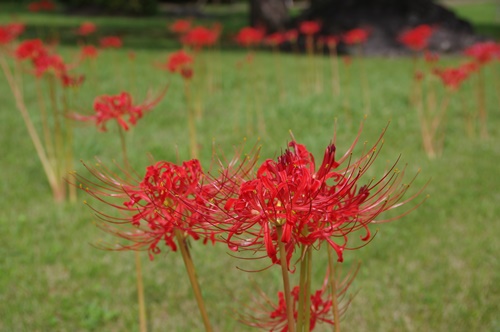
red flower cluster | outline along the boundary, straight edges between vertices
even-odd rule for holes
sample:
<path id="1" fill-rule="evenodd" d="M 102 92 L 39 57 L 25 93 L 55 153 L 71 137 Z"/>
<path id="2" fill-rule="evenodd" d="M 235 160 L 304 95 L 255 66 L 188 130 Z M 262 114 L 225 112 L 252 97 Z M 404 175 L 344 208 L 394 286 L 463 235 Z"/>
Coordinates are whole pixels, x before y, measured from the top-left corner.
<path id="1" fill-rule="evenodd" d="M 432 72 L 439 77 L 442 81 L 445 86 L 453 90 L 457 90 L 464 81 L 469 77 L 471 73 L 478 70 L 478 65 L 474 63 L 467 63 L 462 65 L 457 68 L 449 68 L 441 69 L 437 68 Z"/>
<path id="2" fill-rule="evenodd" d="M 319 23 L 315 21 L 302 21 L 299 26 L 299 30 L 302 34 L 307 35 L 312 35 L 316 34 L 320 31 L 321 27 L 320 23 Z"/>
<path id="3" fill-rule="evenodd" d="M 71 77 L 69 74 L 69 69 L 60 55 L 51 53 L 45 46 L 41 40 L 37 39 L 27 40 L 20 43 L 15 51 L 15 57 L 19 60 L 30 60 L 34 68 L 34 75 L 40 77 L 46 73 L 52 73 L 59 79 L 64 86 L 72 86 L 80 84 L 83 82 L 83 76 L 75 77 Z"/>
<path id="4" fill-rule="evenodd" d="M 212 46 L 217 42 L 219 36 L 219 32 L 214 30 L 209 29 L 204 27 L 195 27 L 187 32 L 181 39 L 182 44 L 189 46 L 197 50 L 202 49 L 200 48 Z"/>
<path id="5" fill-rule="evenodd" d="M 284 34 L 277 32 L 272 34 L 271 34 L 264 37 L 264 43 L 267 45 L 275 47 L 280 45 L 281 44 L 286 41 L 286 38 Z"/>
<path id="6" fill-rule="evenodd" d="M 109 37 L 104 37 L 100 39 L 100 43 L 101 47 L 106 48 L 121 48 L 122 46 L 122 40 L 120 37 L 114 36 L 107 36 Z"/>
<path id="7" fill-rule="evenodd" d="M 178 249 L 174 239 L 177 231 L 186 237 L 190 237 L 195 240 L 203 239 L 203 243 L 215 242 L 215 233 L 207 230 L 207 213 L 202 213 L 205 209 L 205 202 L 210 199 L 210 192 L 203 183 L 204 175 L 198 160 L 194 159 L 179 165 L 163 161 L 147 167 L 143 179 L 137 179 L 131 174 L 126 174 L 125 180 L 109 170 L 98 165 L 94 168 L 84 165 L 99 182 L 90 181 L 75 174 L 77 181 L 81 182 L 80 187 L 99 200 L 108 204 L 121 211 L 127 216 L 113 217 L 101 212 L 96 211 L 104 221 L 110 221 L 114 226 L 101 223 L 100 227 L 113 234 L 132 243 L 111 249 L 124 250 L 149 250 L 151 260 L 154 254 L 160 253 L 159 245 L 161 241 L 174 252 Z M 130 232 L 130 225 L 136 230 Z M 118 226 L 128 227 L 123 229 Z"/>
<path id="8" fill-rule="evenodd" d="M 265 31 L 264 30 L 251 27 L 243 27 L 238 33 L 235 38 L 236 42 L 240 45 L 246 47 L 253 47 L 259 45 L 262 41 L 265 35 Z"/>
<path id="9" fill-rule="evenodd" d="M 431 37 L 435 29 L 429 25 L 423 24 L 414 28 L 402 33 L 399 37 L 398 40 L 402 43 L 407 47 L 415 51 L 419 51 L 424 49 L 427 47 L 429 38 Z"/>
<path id="10" fill-rule="evenodd" d="M 285 40 L 289 41 L 290 42 L 296 42 L 296 41 L 298 37 L 298 31 L 296 29 L 292 29 L 284 32 L 284 36 Z"/>
<path id="11" fill-rule="evenodd" d="M 332 144 L 326 149 L 320 168 L 316 169 L 314 159 L 306 147 L 293 141 L 289 143 L 289 149 L 276 160 L 266 160 L 258 169 L 254 178 L 242 182 L 236 196 L 227 195 L 228 199 L 223 208 L 227 218 L 228 247 L 234 251 L 264 251 L 274 264 L 279 264 L 278 249 L 279 242 L 284 242 L 287 254 L 286 260 L 289 267 L 292 254 L 298 245 L 316 245 L 325 241 L 336 251 L 339 261 L 343 261 L 343 251 L 347 248 L 348 234 L 363 228 L 367 234 L 361 238 L 367 242 L 371 237 L 368 227 L 381 213 L 397 206 L 408 188 L 402 184 L 402 173 L 395 172 L 395 165 L 378 181 L 359 186 L 360 179 L 375 159 L 378 152 L 377 147 L 381 139 L 363 156 L 342 169 L 337 169 L 348 157 L 355 145 L 354 143 L 344 157 L 337 161 L 335 157 L 336 146 Z M 278 227 L 283 235 L 279 237 Z"/>
<path id="12" fill-rule="evenodd" d="M 175 52 L 170 55 L 167 62 L 166 67 L 169 71 L 175 73 L 179 73 L 186 79 L 190 79 L 193 74 L 192 63 L 193 65 L 193 57 L 187 53 L 183 50 Z"/>
<path id="13" fill-rule="evenodd" d="M 95 59 L 98 55 L 98 51 L 96 47 L 92 45 L 86 45 L 82 47 L 80 53 L 80 59 L 83 60 L 88 58 L 89 59 Z"/>
<path id="14" fill-rule="evenodd" d="M 189 20 L 182 19 L 178 19 L 169 27 L 170 31 L 176 34 L 180 34 L 181 35 L 187 33 L 191 28 L 191 21 Z"/>
<path id="15" fill-rule="evenodd" d="M 11 24 L 0 25 L 0 46 L 2 45 L 6 45 L 8 44 L 15 39 L 21 34 L 23 33 L 25 28 L 24 24 L 18 23 L 9 23 Z"/>
<path id="16" fill-rule="evenodd" d="M 96 30 L 97 29 L 95 24 L 91 22 L 83 22 L 80 26 L 77 31 L 77 34 L 81 36 L 87 36 L 95 32 Z"/>
<path id="17" fill-rule="evenodd" d="M 107 131 L 106 124 L 109 120 L 116 120 L 119 125 L 125 130 L 129 130 L 129 125 L 135 125 L 145 112 L 151 110 L 160 101 L 164 94 L 162 94 L 156 99 L 152 101 L 147 101 L 140 105 L 134 105 L 133 102 L 132 97 L 128 92 L 123 92 L 117 95 L 104 95 L 97 97 L 94 102 L 94 108 L 95 114 L 91 116 L 87 116 L 78 114 L 73 114 L 72 116 L 75 120 L 95 122 L 96 126 L 102 131 Z M 125 120 L 126 116 L 129 119 Z"/>
<path id="18" fill-rule="evenodd" d="M 471 46 L 464 51 L 464 54 L 470 57 L 473 57 L 477 62 L 481 64 L 485 64 L 496 58 L 496 59 L 500 59 L 500 45 L 493 42 L 480 42 Z"/>
<path id="19" fill-rule="evenodd" d="M 276 304 L 265 296 L 265 301 L 264 308 L 255 310 L 257 313 L 241 319 L 243 324 L 250 326 L 271 331 L 275 331 L 288 332 L 288 323 L 287 318 L 286 303 L 284 294 L 280 291 L 278 294 L 278 303 Z M 317 323 L 326 323 L 334 326 L 332 307 L 333 302 L 331 296 L 325 286 L 310 296 L 310 309 L 309 331 L 313 331 Z M 299 286 L 295 286 L 291 292 L 293 311 L 296 320 L 299 314 L 298 309 L 300 289 Z"/>
<path id="20" fill-rule="evenodd" d="M 366 29 L 358 28 L 347 31 L 342 38 L 343 42 L 349 45 L 364 43 L 368 38 L 369 33 Z"/>
<path id="21" fill-rule="evenodd" d="M 39 1 L 31 2 L 28 6 L 28 10 L 33 12 L 46 11 L 52 11 L 55 9 L 55 5 L 53 1 L 49 0 L 41 0 Z"/>

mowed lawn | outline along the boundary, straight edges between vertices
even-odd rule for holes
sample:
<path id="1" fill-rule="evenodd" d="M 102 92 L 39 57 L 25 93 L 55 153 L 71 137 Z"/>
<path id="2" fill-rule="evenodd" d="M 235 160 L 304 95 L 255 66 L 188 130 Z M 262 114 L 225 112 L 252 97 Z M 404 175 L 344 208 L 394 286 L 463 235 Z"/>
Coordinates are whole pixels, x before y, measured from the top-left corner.
<path id="1" fill-rule="evenodd" d="M 442 157 L 430 160 L 423 150 L 417 113 L 409 102 L 413 72 L 411 58 L 354 58 L 349 66 L 340 58 L 341 94 L 332 92 L 331 58 L 318 56 L 312 64 L 306 56 L 257 51 L 251 63 L 246 62 L 247 51 L 230 46 L 230 34 L 244 24 L 244 14 L 229 15 L 216 9 L 211 20 L 197 21 L 203 25 L 218 20 L 229 27 L 222 50 L 208 51 L 197 57 L 194 73 L 192 101 L 202 112 L 196 123 L 202 166 L 209 170 L 214 148 L 228 157 L 246 140 L 246 146 L 261 145 L 261 161 L 278 156 L 286 147 L 291 131 L 298 142 L 307 145 L 320 163 L 324 150 L 336 134 L 337 155 L 342 156 L 356 138 L 361 122 L 364 126 L 355 156 L 362 151 L 364 143 L 373 144 L 387 125 L 383 148 L 364 182 L 380 175 L 401 156 L 398 168 L 406 167 L 408 178 L 420 172 L 409 192 L 416 192 L 430 180 L 421 197 L 429 196 L 423 205 L 399 221 L 371 227 L 376 236 L 368 245 L 345 253 L 345 271 L 361 261 L 360 271 L 349 291 L 355 296 L 341 326 L 343 331 L 500 331 L 498 312 L 500 300 L 500 216 L 499 171 L 500 149 L 500 62 L 488 66 L 484 72 L 489 138 L 467 135 L 465 116 L 477 109 L 477 83 L 471 79 L 451 98 L 446 119 L 446 138 Z M 54 204 L 42 167 L 5 79 L 0 74 L 0 179 L 2 196 L 0 210 L 0 331 L 138 331 L 134 253 L 98 250 L 93 245 L 102 240 L 115 241 L 95 226 L 96 218 L 83 200 L 107 210 L 79 191 L 77 203 Z M 67 92 L 74 112 L 90 114 L 95 96 L 129 91 L 139 103 L 149 93 L 155 94 L 168 84 L 168 91 L 160 104 L 142 118 L 126 137 L 132 166 L 142 175 L 152 159 L 179 162 L 189 159 L 189 139 L 182 79 L 157 68 L 157 63 L 164 63 L 169 53 L 181 48 L 165 28 L 172 18 L 156 17 L 150 19 L 69 17 L 60 13 L 34 14 L 14 5 L 0 5 L 0 23 L 16 18 L 28 24 L 27 37 L 60 37 L 62 44 L 57 50 L 70 62 L 79 51 L 72 33 L 83 20 L 93 20 L 101 30 L 100 35 L 118 33 L 124 37 L 124 49 L 101 52 L 94 65 L 86 64 L 74 70 L 87 76 L 80 90 Z M 237 322 L 237 313 L 252 304 L 257 286 L 274 297 L 280 286 L 280 270 L 272 268 L 260 273 L 246 273 L 237 268 L 253 270 L 265 267 L 270 261 L 249 262 L 232 258 L 224 245 L 207 246 L 191 241 L 192 252 L 215 331 L 242 331 L 251 330 Z M 150 331 L 197 331 L 203 328 L 180 255 L 166 249 L 151 262 L 145 252 L 142 259 Z M 74 169 L 84 177 L 91 177 L 79 161 L 93 164 L 96 157 L 109 166 L 121 160 L 120 142 L 114 124 L 104 134 L 89 123 L 74 123 Z M 458 6 L 459 12 L 484 26 L 498 27 L 499 20 L 490 14 L 495 4 Z M 26 73 L 23 78 L 25 100 L 36 125 L 40 125 L 35 79 Z M 321 286 L 327 261 L 323 247 L 315 256 L 314 284 Z M 439 60 L 443 67 L 464 63 L 464 57 L 451 56 Z M 434 86 L 438 98 L 444 97 L 444 90 L 436 81 Z M 369 92 L 365 91 L 361 72 L 365 72 Z M 369 111 L 363 97 L 368 93 L 370 98 Z M 318 326 L 317 331 L 328 330 L 328 326 Z M 307 74 L 314 67 L 316 75 Z"/>

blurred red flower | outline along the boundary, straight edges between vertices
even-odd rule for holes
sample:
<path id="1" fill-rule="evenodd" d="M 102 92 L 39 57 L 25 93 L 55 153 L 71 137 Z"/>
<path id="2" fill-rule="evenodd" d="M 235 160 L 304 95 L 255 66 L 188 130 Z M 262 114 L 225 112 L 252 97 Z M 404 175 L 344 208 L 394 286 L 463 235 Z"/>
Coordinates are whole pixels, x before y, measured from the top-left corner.
<path id="1" fill-rule="evenodd" d="M 51 11 L 55 10 L 55 4 L 53 1 L 47 0 L 42 0 L 38 1 L 32 2 L 28 4 L 28 10 L 33 12 L 46 11 Z"/>
<path id="2" fill-rule="evenodd" d="M 106 48 L 121 48 L 122 46 L 122 40 L 120 37 L 114 36 L 108 36 L 100 39 L 100 43 L 101 47 Z"/>
<path id="3" fill-rule="evenodd" d="M 189 46 L 197 50 L 201 49 L 201 48 L 209 46 L 213 46 L 217 41 L 218 37 L 218 32 L 204 27 L 195 27 L 187 32 L 181 39 L 182 44 Z"/>
<path id="4" fill-rule="evenodd" d="M 9 23 L 11 24 L 0 25 L 0 45 L 4 45 L 8 44 L 15 39 L 21 34 L 24 32 L 25 26 L 24 24 L 20 23 Z"/>
<path id="5" fill-rule="evenodd" d="M 88 22 L 83 22 L 78 29 L 77 32 L 78 35 L 85 36 L 89 35 L 95 32 L 96 30 L 97 29 L 95 24 L 91 22 L 87 21 Z"/>
<path id="6" fill-rule="evenodd" d="M 265 33 L 266 32 L 262 29 L 255 28 L 251 27 L 244 27 L 239 31 L 235 38 L 236 42 L 240 45 L 246 47 L 251 47 L 259 45 L 262 41 L 264 37 Z"/>
<path id="7" fill-rule="evenodd" d="M 92 45 L 86 45 L 82 47 L 80 53 L 80 59 L 84 60 L 85 59 L 89 58 L 90 59 L 95 59 L 98 55 L 98 51 L 96 47 Z"/>
<path id="8" fill-rule="evenodd" d="M 427 47 L 429 38 L 431 37 L 435 29 L 427 24 L 423 24 L 404 32 L 397 38 L 402 43 L 407 47 L 415 51 L 419 51 L 424 49 Z"/>
<path id="9" fill-rule="evenodd" d="M 368 30 L 361 28 L 357 28 L 347 31 L 342 37 L 342 39 L 345 43 L 350 45 L 364 43 L 368 38 L 368 34 L 369 36 Z"/>
<path id="10" fill-rule="evenodd" d="M 265 44 L 268 45 L 275 47 L 281 44 L 286 40 L 284 35 L 281 33 L 278 32 L 265 36 L 264 41 Z"/>
<path id="11" fill-rule="evenodd" d="M 299 30 L 302 34 L 307 35 L 313 35 L 319 32 L 321 28 L 321 24 L 316 21 L 302 21 L 299 26 Z"/>
<path id="12" fill-rule="evenodd" d="M 183 50 L 179 50 L 179 51 L 172 53 L 169 57 L 166 64 L 163 67 L 174 73 L 180 73 L 184 78 L 189 79 L 191 78 L 193 73 L 192 66 L 194 60 L 192 56 L 187 53 Z"/>
<path id="13" fill-rule="evenodd" d="M 191 28 L 191 20 L 179 19 L 169 26 L 170 31 L 176 34 L 184 34 L 188 32 Z"/>
<path id="14" fill-rule="evenodd" d="M 467 63 L 463 65 L 456 68 L 443 68 L 445 69 L 435 68 L 432 72 L 439 77 L 445 86 L 452 90 L 457 90 L 460 86 L 470 75 L 470 74 L 478 69 L 477 65 L 471 64 L 472 63 Z"/>
<path id="15" fill-rule="evenodd" d="M 151 101 L 146 101 L 139 105 L 134 105 L 132 97 L 128 92 L 123 92 L 117 95 L 104 95 L 96 97 L 93 106 L 95 113 L 94 115 L 88 116 L 77 114 L 72 114 L 71 117 L 76 120 L 83 121 L 91 121 L 95 123 L 99 130 L 106 131 L 107 129 L 106 125 L 108 121 L 115 120 L 125 131 L 129 130 L 129 125 L 135 125 L 145 112 L 150 110 L 159 103 L 165 93 L 163 93 L 157 98 Z"/>
<path id="16" fill-rule="evenodd" d="M 477 62 L 481 64 L 485 64 L 496 58 L 500 58 L 500 44 L 490 41 L 486 42 L 480 42 L 473 45 L 467 48 L 464 52 L 464 54 L 470 57 L 473 57 Z"/>

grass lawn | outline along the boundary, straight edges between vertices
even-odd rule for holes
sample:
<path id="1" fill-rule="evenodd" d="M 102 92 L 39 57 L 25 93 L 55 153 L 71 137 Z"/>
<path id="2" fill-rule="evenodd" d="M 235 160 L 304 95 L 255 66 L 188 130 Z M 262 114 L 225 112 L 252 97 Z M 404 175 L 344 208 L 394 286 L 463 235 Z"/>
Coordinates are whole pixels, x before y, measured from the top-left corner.
<path id="1" fill-rule="evenodd" d="M 410 175 L 420 171 L 412 189 L 417 190 L 431 179 L 424 193 L 430 196 L 422 206 L 401 220 L 371 228 L 378 235 L 365 247 L 345 253 L 345 270 L 361 261 L 361 269 L 350 290 L 355 297 L 340 327 L 346 331 L 499 331 L 500 275 L 500 204 L 498 167 L 500 130 L 500 62 L 489 66 L 485 73 L 489 139 L 466 135 L 464 115 L 476 109 L 476 84 L 468 81 L 450 101 L 443 155 L 431 161 L 423 151 L 417 114 L 408 102 L 412 79 L 412 60 L 405 58 L 381 58 L 355 59 L 349 67 L 341 60 L 342 95 L 333 96 L 330 83 L 330 58 L 317 57 L 319 89 L 309 83 L 306 72 L 310 65 L 307 57 L 288 54 L 277 57 L 270 52 L 256 52 L 252 64 L 239 65 L 246 58 L 245 50 L 225 49 L 206 53 L 196 64 L 193 99 L 202 105 L 203 117 L 196 122 L 202 166 L 210 165 L 213 143 L 229 156 L 245 137 L 249 146 L 258 140 L 262 146 L 261 161 L 278 156 L 285 149 L 290 129 L 298 142 L 306 145 L 320 161 L 325 148 L 332 140 L 335 126 L 337 150 L 340 156 L 350 147 L 365 116 L 360 60 L 366 70 L 371 106 L 356 153 L 360 151 L 364 141 L 373 144 L 390 121 L 383 148 L 368 176 L 376 176 L 400 156 Z M 91 199 L 79 191 L 78 203 L 54 204 L 44 173 L 5 79 L 0 75 L 1 172 L 0 229 L 0 331 L 138 331 L 134 253 L 97 250 L 92 245 L 102 239 L 114 240 L 95 226 L 92 211 L 80 202 Z M 160 104 L 144 116 L 126 136 L 132 166 L 141 174 L 150 161 L 149 153 L 157 160 L 189 160 L 189 139 L 181 78 L 156 69 L 153 64 L 165 61 L 168 52 L 176 50 L 179 45 L 167 37 L 164 18 L 141 19 L 68 17 L 60 14 L 31 14 L 13 5 L 0 4 L 0 23 L 8 22 L 13 13 L 28 26 L 27 36 L 59 36 L 63 43 L 57 50 L 68 60 L 78 53 L 71 31 L 83 21 L 91 19 L 106 32 L 117 31 L 124 36 L 125 49 L 100 53 L 96 68 L 87 65 L 74 71 L 86 73 L 88 79 L 70 103 L 77 112 L 91 112 L 94 96 L 130 91 L 138 101 L 168 83 L 168 92 Z M 280 282 L 279 270 L 273 268 L 261 273 L 245 273 L 235 268 L 254 269 L 266 266 L 267 261 L 249 263 L 230 257 L 224 245 L 206 246 L 192 242 L 192 252 L 215 331 L 249 331 L 236 321 L 234 312 L 251 302 L 256 284 L 265 291 L 277 292 Z M 197 331 L 203 329 L 180 255 L 165 250 L 150 263 L 145 252 L 142 259 L 150 331 Z M 104 134 L 91 125 L 76 124 L 74 141 L 75 159 L 92 163 L 96 156 L 108 165 L 121 158 L 119 140 L 114 125 Z M 498 27 L 490 11 L 494 5 L 482 4 L 457 6 L 458 11 L 476 22 Z M 24 86 L 27 105 L 38 125 L 36 88 L 33 77 L 24 75 Z M 320 258 L 315 262 L 314 285 L 321 285 L 326 259 Z M 464 58 L 450 57 L 439 60 L 448 65 L 459 64 Z M 81 163 L 75 162 L 75 170 L 84 176 L 90 176 Z M 211 89 L 205 79 L 212 72 Z M 243 21 L 227 23 L 234 29 Z M 443 88 L 436 87 L 437 96 L 443 96 Z M 327 330 L 327 326 L 319 325 L 317 331 Z"/>

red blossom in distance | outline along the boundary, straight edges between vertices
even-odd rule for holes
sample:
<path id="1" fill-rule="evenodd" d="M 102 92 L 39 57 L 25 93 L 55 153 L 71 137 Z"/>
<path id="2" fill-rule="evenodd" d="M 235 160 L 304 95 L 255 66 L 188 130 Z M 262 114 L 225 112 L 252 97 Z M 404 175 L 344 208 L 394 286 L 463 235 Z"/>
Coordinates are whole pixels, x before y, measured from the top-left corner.
<path id="1" fill-rule="evenodd" d="M 426 24 L 423 24 L 402 33 L 400 35 L 397 39 L 407 47 L 415 51 L 419 51 L 427 48 L 429 38 L 430 38 L 435 30 L 436 29 Z"/>
<path id="2" fill-rule="evenodd" d="M 114 36 L 108 36 L 100 39 L 100 43 L 101 47 L 106 48 L 121 48 L 122 46 L 122 40 L 120 37 Z"/>
<path id="3" fill-rule="evenodd" d="M 307 35 L 312 35 L 316 34 L 320 31 L 321 27 L 321 24 L 316 21 L 302 21 L 299 26 L 299 30 L 302 34 Z"/>
<path id="4" fill-rule="evenodd" d="M 24 32 L 25 28 L 24 24 L 20 23 L 9 23 L 11 24 L 0 25 L 0 46 L 8 44 L 14 40 L 21 34 Z"/>
<path id="5" fill-rule="evenodd" d="M 77 31 L 77 34 L 81 36 L 87 36 L 93 33 L 97 30 L 96 25 L 92 22 L 86 21 L 88 22 L 83 22 L 80 26 Z"/>
<path id="6" fill-rule="evenodd" d="M 485 64 L 489 62 L 495 58 L 500 58 L 500 44 L 495 44 L 497 43 L 489 41 L 487 42 L 480 42 L 473 45 L 464 50 L 464 54 L 470 57 L 473 57 L 477 62 L 481 64 Z"/>
<path id="7" fill-rule="evenodd" d="M 266 32 L 262 29 L 260 29 L 252 27 L 244 27 L 239 31 L 235 38 L 236 42 L 241 46 L 246 47 L 253 47 L 259 45 L 262 41 Z"/>
<path id="8" fill-rule="evenodd" d="M 351 45 L 365 43 L 368 38 L 369 35 L 368 30 L 361 28 L 358 28 L 347 31 L 342 37 L 342 39 L 346 44 Z"/>
<path id="9" fill-rule="evenodd" d="M 169 30 L 174 33 L 177 34 L 182 34 L 180 35 L 187 33 L 191 28 L 191 20 L 179 19 L 175 21 L 169 26 Z"/>
<path id="10" fill-rule="evenodd" d="M 187 53 L 183 50 L 179 50 L 179 51 L 172 53 L 169 57 L 165 66 L 170 72 L 175 73 L 179 73 L 186 79 L 191 79 L 193 72 L 192 67 L 193 61 L 193 57 Z"/>
<path id="11" fill-rule="evenodd" d="M 199 26 L 201 27 L 196 27 L 188 31 L 181 39 L 182 44 L 186 45 L 198 50 L 204 47 L 212 46 L 216 43 L 219 36 L 217 31 L 206 28 Z"/>

